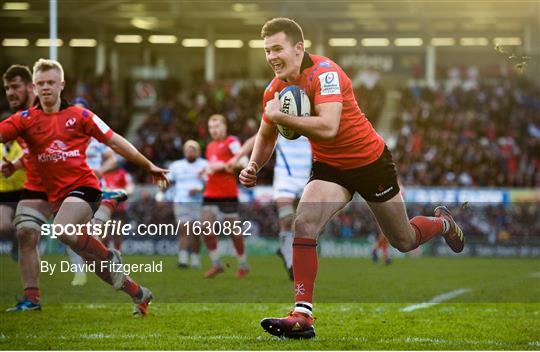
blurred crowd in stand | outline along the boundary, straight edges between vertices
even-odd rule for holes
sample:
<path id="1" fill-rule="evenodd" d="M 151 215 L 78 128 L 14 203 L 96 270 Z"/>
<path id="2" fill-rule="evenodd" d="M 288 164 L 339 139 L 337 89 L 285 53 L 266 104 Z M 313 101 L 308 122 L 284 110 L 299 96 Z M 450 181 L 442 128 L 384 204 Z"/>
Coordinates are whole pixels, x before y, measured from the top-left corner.
<path id="1" fill-rule="evenodd" d="M 401 103 L 396 117 L 393 121 L 393 130 L 397 140 L 393 152 L 399 168 L 398 172 L 404 185 L 429 186 L 494 187 L 540 187 L 540 89 L 518 79 L 503 79 L 479 80 L 474 73 L 470 73 L 469 78 L 463 81 L 456 79 L 448 81 L 446 87 L 437 89 L 415 86 L 401 90 Z"/>

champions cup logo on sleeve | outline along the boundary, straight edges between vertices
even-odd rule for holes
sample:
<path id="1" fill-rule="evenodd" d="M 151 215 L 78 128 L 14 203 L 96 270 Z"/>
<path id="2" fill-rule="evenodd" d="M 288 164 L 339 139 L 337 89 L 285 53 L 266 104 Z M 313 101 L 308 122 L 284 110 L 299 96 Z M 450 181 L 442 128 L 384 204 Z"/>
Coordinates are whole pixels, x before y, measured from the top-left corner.
<path id="1" fill-rule="evenodd" d="M 59 140 L 54 140 L 48 148 L 46 149 L 46 153 L 42 153 L 38 154 L 38 162 L 47 162 L 51 161 L 53 162 L 64 161 L 69 158 L 80 157 L 80 151 L 78 150 L 67 151 L 67 145 L 63 141 Z"/>
<path id="2" fill-rule="evenodd" d="M 324 80 L 326 85 L 327 84 L 328 85 L 332 83 L 334 79 L 334 75 L 330 74 L 328 74 L 328 76 L 327 74 Z"/>
<path id="3" fill-rule="evenodd" d="M 340 85 L 338 76 L 337 72 L 333 71 L 331 72 L 326 72 L 319 75 L 320 84 L 321 88 L 321 95 L 326 95 L 341 94 Z"/>

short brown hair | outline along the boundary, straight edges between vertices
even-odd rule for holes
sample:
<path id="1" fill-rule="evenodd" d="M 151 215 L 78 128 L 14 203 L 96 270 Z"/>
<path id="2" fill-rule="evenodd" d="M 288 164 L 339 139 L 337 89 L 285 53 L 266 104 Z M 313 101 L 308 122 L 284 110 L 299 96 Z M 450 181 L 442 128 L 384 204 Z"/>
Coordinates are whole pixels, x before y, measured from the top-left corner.
<path id="1" fill-rule="evenodd" d="M 299 42 L 304 42 L 303 32 L 299 24 L 293 20 L 288 18 L 273 18 L 265 23 L 262 28 L 261 33 L 261 38 L 271 36 L 280 32 L 284 32 L 287 37 L 292 43 L 294 45 Z"/>
<path id="2" fill-rule="evenodd" d="M 3 80 L 7 81 L 11 81 L 15 79 L 17 77 L 21 77 L 22 81 L 26 84 L 28 84 L 32 83 L 32 75 L 29 68 L 27 67 L 28 66 L 15 64 L 15 65 L 10 66 L 3 75 Z"/>
<path id="3" fill-rule="evenodd" d="M 223 115 L 219 114 L 214 114 L 209 117 L 208 122 L 215 121 L 220 121 L 224 124 L 227 125 L 227 121 L 225 117 Z"/>
<path id="4" fill-rule="evenodd" d="M 33 73 L 34 77 L 35 75 L 38 71 L 48 71 L 52 69 L 55 69 L 59 71 L 61 76 L 61 79 L 63 82 L 64 78 L 64 71 L 62 66 L 58 61 L 40 58 L 34 65 L 33 68 Z"/>

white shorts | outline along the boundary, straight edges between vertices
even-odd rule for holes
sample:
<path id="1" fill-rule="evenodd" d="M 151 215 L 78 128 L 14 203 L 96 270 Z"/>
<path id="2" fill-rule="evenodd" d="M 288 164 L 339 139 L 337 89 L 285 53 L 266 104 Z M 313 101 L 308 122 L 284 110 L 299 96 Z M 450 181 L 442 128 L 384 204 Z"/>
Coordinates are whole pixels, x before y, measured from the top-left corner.
<path id="1" fill-rule="evenodd" d="M 309 177 L 305 178 L 300 177 L 282 176 L 278 175 L 274 176 L 273 189 L 273 195 L 274 199 L 283 198 L 289 198 L 294 199 L 301 196 L 305 187 L 309 180 Z"/>
<path id="2" fill-rule="evenodd" d="M 196 220 L 200 220 L 201 214 L 201 204 L 193 203 L 174 203 L 174 213 L 177 221 L 184 222 L 192 221 Z"/>

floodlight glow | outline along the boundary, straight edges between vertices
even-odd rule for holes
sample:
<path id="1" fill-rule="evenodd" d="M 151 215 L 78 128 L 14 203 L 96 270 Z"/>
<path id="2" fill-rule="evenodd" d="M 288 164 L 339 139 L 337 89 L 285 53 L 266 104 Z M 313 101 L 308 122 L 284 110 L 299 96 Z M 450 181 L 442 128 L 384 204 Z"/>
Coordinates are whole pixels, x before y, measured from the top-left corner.
<path id="1" fill-rule="evenodd" d="M 420 46 L 423 44 L 423 40 L 420 38 L 396 38 L 394 41 L 394 45 L 399 46 Z"/>
<path id="2" fill-rule="evenodd" d="M 248 42 L 248 46 L 251 48 L 264 48 L 264 41 L 262 40 L 251 40 Z"/>
<path id="3" fill-rule="evenodd" d="M 361 41 L 362 46 L 369 47 L 384 47 L 389 45 L 390 43 L 389 39 L 385 38 L 363 38 Z"/>
<path id="4" fill-rule="evenodd" d="M 53 46 L 60 47 L 63 45 L 63 41 L 60 39 L 56 39 L 56 41 L 54 43 L 51 39 L 45 38 L 41 38 L 36 41 L 36 46 L 41 47 L 49 47 Z"/>
<path id="5" fill-rule="evenodd" d="M 130 23 L 134 26 L 134 27 L 147 30 L 151 30 L 155 29 L 159 22 L 159 20 L 155 17 L 138 17 L 131 19 Z"/>
<path id="6" fill-rule="evenodd" d="M 486 37 L 464 37 L 460 39 L 460 45 L 465 46 L 487 46 L 489 43 Z"/>
<path id="7" fill-rule="evenodd" d="M 185 47 L 207 47 L 208 45 L 208 41 L 207 39 L 199 38 L 187 38 L 182 40 L 182 45 Z"/>
<path id="8" fill-rule="evenodd" d="M 120 43 L 124 44 L 128 43 L 133 44 L 137 44 L 142 42 L 142 36 L 138 35 L 117 35 L 113 38 L 116 43 Z"/>
<path id="9" fill-rule="evenodd" d="M 25 47 L 29 45 L 29 40 L 25 38 L 6 38 L 2 40 L 2 46 L 17 47 Z"/>
<path id="10" fill-rule="evenodd" d="M 357 45 L 357 40 L 354 38 L 330 38 L 328 42 L 330 46 L 335 47 L 353 47 Z"/>
<path id="11" fill-rule="evenodd" d="M 215 41 L 214 45 L 218 48 L 242 48 L 243 46 L 243 42 L 242 40 L 234 39 L 220 39 Z"/>
<path id="12" fill-rule="evenodd" d="M 69 41 L 69 46 L 72 47 L 94 47 L 97 45 L 97 41 L 95 39 L 83 38 L 74 38 Z"/>
<path id="13" fill-rule="evenodd" d="M 153 44 L 173 44 L 177 43 L 177 37 L 173 35 L 153 35 L 149 36 L 148 41 Z"/>
<path id="14" fill-rule="evenodd" d="M 511 45 L 517 46 L 522 44 L 521 38 L 517 37 L 495 37 L 493 41 L 494 45 L 506 45 L 513 46 Z"/>
<path id="15" fill-rule="evenodd" d="M 442 37 L 438 37 L 436 38 L 432 38 L 431 41 L 431 45 L 436 46 L 451 46 L 455 45 L 456 41 L 454 38 Z"/>
<path id="16" fill-rule="evenodd" d="M 29 10 L 30 6 L 31 5 L 27 2 L 5 2 L 3 5 L 2 9 L 5 10 Z"/>

